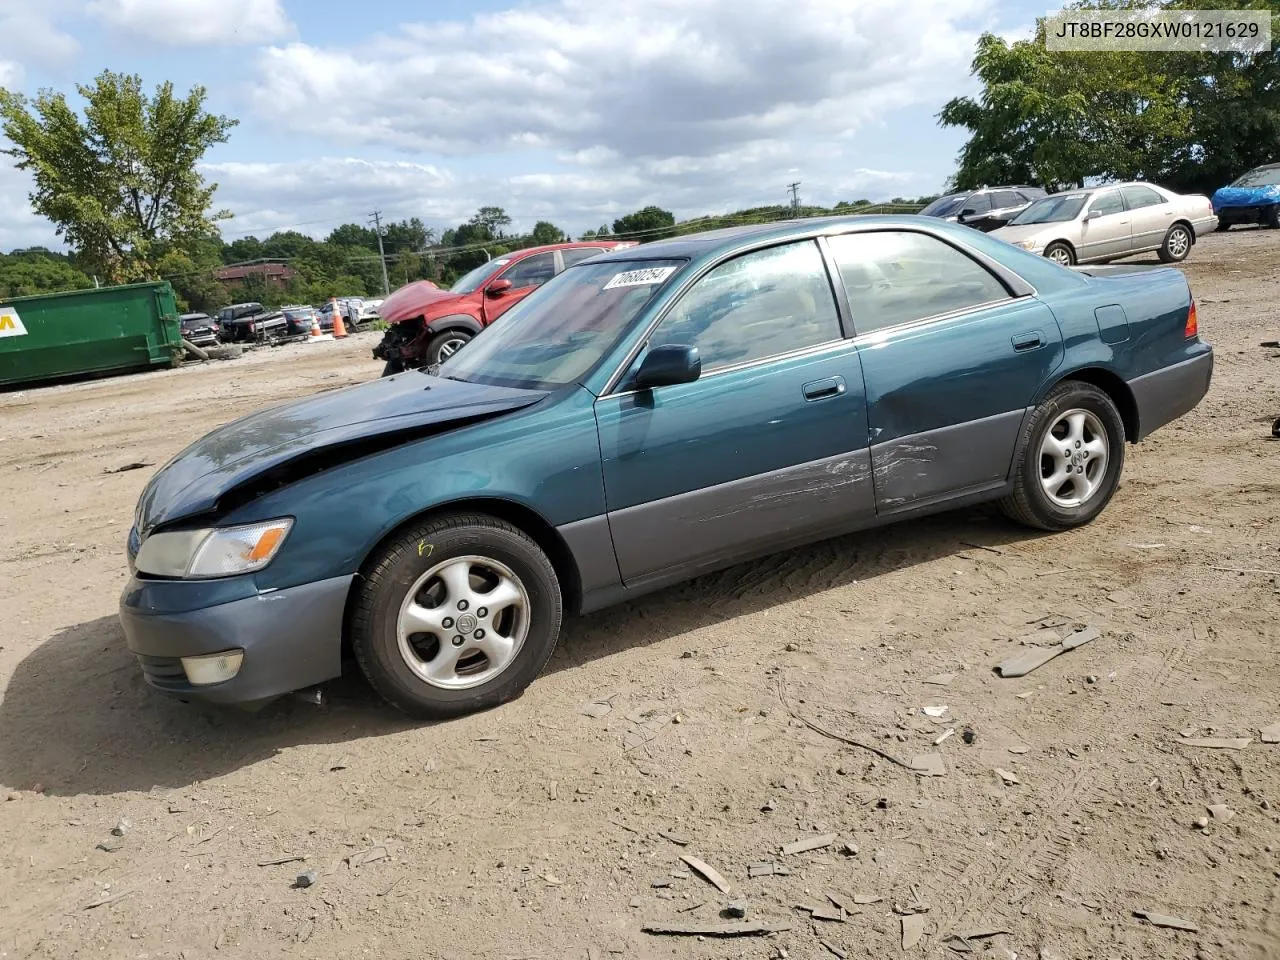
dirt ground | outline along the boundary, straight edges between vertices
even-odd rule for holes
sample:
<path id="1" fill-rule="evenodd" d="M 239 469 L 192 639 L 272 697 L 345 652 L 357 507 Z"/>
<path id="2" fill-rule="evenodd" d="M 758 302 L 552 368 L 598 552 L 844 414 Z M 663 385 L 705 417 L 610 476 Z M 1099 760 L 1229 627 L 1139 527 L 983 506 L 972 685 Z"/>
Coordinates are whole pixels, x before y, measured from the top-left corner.
<path id="1" fill-rule="evenodd" d="M 1130 451 L 1120 492 L 1096 524 L 1066 535 L 1036 536 L 980 509 L 851 536 L 734 569 L 569 624 L 548 672 L 519 700 L 492 712 L 437 726 L 414 726 L 378 703 L 358 675 L 334 684 L 325 707 L 287 699 L 254 716 L 177 703 L 149 691 L 125 648 L 114 610 L 125 576 L 124 543 L 136 498 L 154 468 L 108 472 L 138 460 L 158 466 L 207 429 L 268 403 L 377 377 L 370 333 L 335 344 L 291 346 L 206 366 L 0 395 L 0 799 L 0 957 L 233 957 L 596 958 L 942 957 L 1252 959 L 1280 957 L 1280 746 L 1259 742 L 1259 728 L 1280 721 L 1278 457 L 1269 422 L 1280 413 L 1280 362 L 1258 342 L 1280 336 L 1280 233 L 1252 230 L 1204 238 L 1186 266 L 1217 361 L 1212 392 L 1194 413 Z M 1095 625 L 1103 635 L 1018 681 L 992 671 L 1047 614 Z M 746 899 L 748 918 L 788 926 L 782 933 L 730 940 L 650 935 L 645 922 L 711 924 L 730 899 Z M 904 760 L 936 751 L 944 775 L 924 777 L 809 728 L 790 714 Z M 701 858 L 727 879 L 728 895 L 689 871 L 680 854 Z M 1189 746 L 1182 737 L 1251 738 L 1243 750 Z M 811 852 L 782 855 L 781 846 L 830 833 L 836 840 Z M 1134 911 L 1174 915 L 1198 931 L 1152 926 Z M 904 953 L 901 932 L 922 923 L 923 939 Z M 346 858 L 379 846 L 387 856 L 361 865 Z M 304 869 L 319 873 L 309 890 L 292 887 Z M 780 872 L 750 878 L 754 863 L 776 864 Z"/>

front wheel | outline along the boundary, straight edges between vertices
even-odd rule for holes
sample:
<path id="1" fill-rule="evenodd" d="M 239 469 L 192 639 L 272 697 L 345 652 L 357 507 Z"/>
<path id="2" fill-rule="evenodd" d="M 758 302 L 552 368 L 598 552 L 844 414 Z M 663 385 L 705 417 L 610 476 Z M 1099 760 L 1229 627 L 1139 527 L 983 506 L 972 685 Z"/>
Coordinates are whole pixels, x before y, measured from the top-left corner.
<path id="1" fill-rule="evenodd" d="M 434 364 L 442 363 L 463 347 L 472 339 L 472 335 L 465 331 L 457 330 L 448 330 L 435 335 L 429 342 L 427 350 L 428 362 Z"/>
<path id="2" fill-rule="evenodd" d="M 1193 241 L 1192 236 L 1187 227 L 1181 224 L 1173 224 L 1167 232 L 1164 242 L 1158 252 L 1159 259 L 1165 263 L 1174 263 L 1184 261 L 1189 254 Z"/>
<path id="3" fill-rule="evenodd" d="M 1002 510 L 1012 519 L 1039 530 L 1061 531 L 1088 524 L 1104 509 L 1118 486 L 1125 455 L 1124 423 L 1113 400 L 1097 386 L 1077 381 L 1066 381 L 1056 386 L 1032 414 L 1020 439 L 1021 455 L 1015 466 L 1012 492 L 1001 501 Z"/>
<path id="4" fill-rule="evenodd" d="M 1076 260 L 1074 251 L 1068 244 L 1058 241 L 1048 245 L 1044 252 L 1046 258 L 1064 267 L 1069 267 L 1075 264 Z"/>
<path id="5" fill-rule="evenodd" d="M 382 549 L 363 578 L 350 622 L 352 646 L 364 674 L 383 698 L 407 714 L 421 719 L 442 719 L 494 707 L 517 697 L 539 674 L 554 650 L 562 620 L 562 600 L 555 569 L 535 541 L 513 525 L 484 514 L 457 514 L 436 518 L 411 528 Z"/>

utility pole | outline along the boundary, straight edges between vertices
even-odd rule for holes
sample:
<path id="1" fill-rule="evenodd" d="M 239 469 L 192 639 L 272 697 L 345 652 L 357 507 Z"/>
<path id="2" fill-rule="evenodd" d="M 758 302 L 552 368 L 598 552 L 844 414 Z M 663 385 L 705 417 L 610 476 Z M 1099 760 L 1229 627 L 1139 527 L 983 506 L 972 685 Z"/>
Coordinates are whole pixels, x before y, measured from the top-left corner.
<path id="1" fill-rule="evenodd" d="M 801 185 L 800 182 L 794 182 L 788 185 L 788 188 L 791 194 L 791 206 L 793 211 L 798 211 L 799 205 L 798 187 Z"/>
<path id="2" fill-rule="evenodd" d="M 383 246 L 383 237 L 380 218 L 381 216 L 381 211 L 374 211 L 371 215 L 373 219 L 371 221 L 375 226 L 378 242 L 380 263 L 382 269 L 383 287 L 384 297 L 390 295 L 388 274 L 385 254 Z"/>

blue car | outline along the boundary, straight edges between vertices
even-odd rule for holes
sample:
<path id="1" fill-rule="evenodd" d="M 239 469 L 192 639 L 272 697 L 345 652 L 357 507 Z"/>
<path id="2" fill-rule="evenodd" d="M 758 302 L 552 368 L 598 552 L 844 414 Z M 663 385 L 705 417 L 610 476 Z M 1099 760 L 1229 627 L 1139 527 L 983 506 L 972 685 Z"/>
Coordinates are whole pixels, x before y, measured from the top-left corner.
<path id="1" fill-rule="evenodd" d="M 261 411 L 222 427 L 180 453 L 154 476 L 141 496 L 128 546 L 131 575 L 119 606 L 127 642 L 152 686 L 180 697 L 250 706 L 337 677 L 349 650 L 373 688 L 414 717 L 441 718 L 499 704 L 518 696 L 548 662 L 567 613 L 593 611 L 718 568 L 851 531 L 984 501 L 997 501 L 1014 521 L 1056 532 L 1089 523 L 1107 505 L 1120 480 L 1126 447 L 1193 408 L 1208 390 L 1214 357 L 1198 336 L 1195 306 L 1183 274 L 1171 268 L 1068 269 L 974 230 L 930 218 L 866 216 L 759 225 L 678 238 L 597 256 L 564 270 L 437 369 L 409 372 Z"/>
<path id="2" fill-rule="evenodd" d="M 1219 218 L 1217 230 L 1227 230 L 1234 225 L 1242 223 L 1257 223 L 1272 228 L 1280 228 L 1280 164 L 1269 164 L 1254 168 L 1240 177 L 1231 184 L 1216 191 L 1211 199 L 1214 212 Z"/>

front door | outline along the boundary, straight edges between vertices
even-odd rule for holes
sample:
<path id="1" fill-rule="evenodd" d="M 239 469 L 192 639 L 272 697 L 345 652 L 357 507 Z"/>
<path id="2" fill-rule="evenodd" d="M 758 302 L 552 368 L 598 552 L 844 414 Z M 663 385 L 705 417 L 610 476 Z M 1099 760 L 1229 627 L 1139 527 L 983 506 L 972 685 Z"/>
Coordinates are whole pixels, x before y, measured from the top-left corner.
<path id="1" fill-rule="evenodd" d="M 1088 206 L 1081 224 L 1081 239 L 1077 252 L 1077 260 L 1083 261 L 1123 256 L 1132 252 L 1131 219 L 1118 188 L 1096 194 Z"/>
<path id="2" fill-rule="evenodd" d="M 647 345 L 684 344 L 697 346 L 704 368 L 700 380 L 636 392 L 620 384 L 621 393 L 600 398 L 596 406 L 610 526 L 623 579 L 628 585 L 721 565 L 749 552 L 785 547 L 874 511 L 867 447 L 866 415 L 858 353 L 842 334 L 832 290 L 817 244 L 807 240 L 745 254 L 716 267 L 697 282 L 661 321 Z"/>
<path id="3" fill-rule="evenodd" d="M 1141 185 L 1132 185 L 1120 188 L 1131 219 L 1132 245 L 1134 252 L 1160 248 L 1164 243 L 1165 237 L 1174 218 L 1173 204 L 1150 187 Z"/>
<path id="4" fill-rule="evenodd" d="M 893 513 L 945 499 L 992 489 L 1006 481 L 1024 414 L 1063 355 L 1061 332 L 1050 309 L 1032 297 L 1014 298 L 998 277 L 959 248 L 927 234 L 900 229 L 832 236 L 827 241 L 848 295 L 866 387 L 871 450 L 878 513 Z"/>
<path id="5" fill-rule="evenodd" d="M 556 268 L 554 251 L 532 255 L 520 260 L 509 267 L 487 284 L 483 298 L 484 321 L 486 325 L 491 323 L 530 293 L 555 275 Z M 491 296 L 489 290 L 495 283 L 503 280 L 510 281 L 511 286 L 496 296 Z"/>

